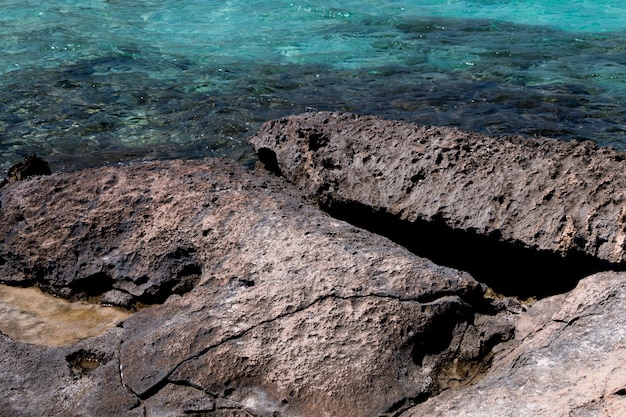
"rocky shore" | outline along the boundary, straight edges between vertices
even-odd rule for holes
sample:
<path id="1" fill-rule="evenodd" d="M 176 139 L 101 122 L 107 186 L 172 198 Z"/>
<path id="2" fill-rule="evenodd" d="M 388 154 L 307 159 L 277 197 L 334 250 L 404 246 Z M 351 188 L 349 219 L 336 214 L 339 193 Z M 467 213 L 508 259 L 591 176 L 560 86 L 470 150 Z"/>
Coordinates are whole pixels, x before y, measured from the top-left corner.
<path id="1" fill-rule="evenodd" d="M 165 161 L 14 179 L 0 189 L 0 282 L 14 286 L 35 286 L 60 297 L 118 306 L 132 314 L 103 334 L 59 347 L 22 343 L 0 333 L 0 415 L 27 416 L 492 416 L 616 416 L 626 414 L 626 283 L 624 241 L 626 234 L 625 182 L 622 178 L 626 153 L 546 139 L 492 138 L 445 128 L 429 128 L 349 114 L 311 113 L 269 122 L 251 139 L 262 163 L 253 171 L 226 160 Z"/>

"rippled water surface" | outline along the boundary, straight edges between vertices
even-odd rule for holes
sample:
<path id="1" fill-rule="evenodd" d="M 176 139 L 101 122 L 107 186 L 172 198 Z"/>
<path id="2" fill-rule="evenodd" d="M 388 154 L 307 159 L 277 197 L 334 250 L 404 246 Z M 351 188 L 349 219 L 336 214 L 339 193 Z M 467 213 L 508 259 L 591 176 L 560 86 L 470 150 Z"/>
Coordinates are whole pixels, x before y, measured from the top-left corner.
<path id="1" fill-rule="evenodd" d="M 35 153 L 51 161 L 54 170 L 68 170 L 118 161 L 179 157 L 225 156 L 247 163 L 254 158 L 246 140 L 265 120 L 311 110 L 345 110 L 428 124 L 450 125 L 491 134 L 514 133 L 551 136 L 566 140 L 589 139 L 604 145 L 626 148 L 626 113 L 623 108 L 626 92 L 626 7 L 618 0 L 518 0 L 312 1 L 114 0 L 48 0 L 4 0 L 0 17 L 0 168 L 2 172 L 25 155 Z"/>

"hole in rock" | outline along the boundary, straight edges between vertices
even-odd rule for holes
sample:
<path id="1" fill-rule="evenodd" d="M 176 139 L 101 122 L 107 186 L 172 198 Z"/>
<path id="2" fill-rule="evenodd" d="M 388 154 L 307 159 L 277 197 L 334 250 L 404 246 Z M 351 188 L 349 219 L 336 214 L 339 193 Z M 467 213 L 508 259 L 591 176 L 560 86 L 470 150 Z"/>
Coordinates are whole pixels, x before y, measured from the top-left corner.
<path id="1" fill-rule="evenodd" d="M 105 354 L 98 352 L 94 352 L 81 349 L 66 356 L 66 360 L 68 363 L 73 374 L 80 376 L 86 375 L 108 361 L 108 359 Z"/>
<path id="2" fill-rule="evenodd" d="M 178 269 L 174 277 L 158 286 L 154 286 L 148 289 L 141 297 L 141 302 L 145 304 L 159 304 L 164 302 L 173 294 L 182 295 L 191 291 L 197 284 L 201 277 L 202 273 L 200 265 L 193 263 L 189 264 L 183 264 L 174 266 Z"/>
<path id="3" fill-rule="evenodd" d="M 264 165 L 267 170 L 273 173 L 278 176 L 282 176 L 282 172 L 281 172 L 277 158 L 277 156 L 275 152 L 268 148 L 263 147 L 258 149 L 257 154 L 259 159 Z"/>
<path id="4" fill-rule="evenodd" d="M 72 295 L 78 298 L 82 298 L 98 296 L 111 289 L 113 284 L 113 278 L 104 272 L 100 272 L 84 278 L 75 280 L 69 283 L 69 286 L 72 292 Z"/>
<path id="5" fill-rule="evenodd" d="M 539 251 L 502 241 L 498 233 L 489 236 L 470 231 L 453 229 L 445 224 L 443 220 L 409 222 L 401 220 L 396 216 L 383 211 L 375 212 L 370 208 L 358 203 L 331 203 L 322 208 L 332 216 L 374 233 L 382 235 L 403 246 L 418 256 L 427 258 L 438 264 L 469 272 L 475 279 L 490 286 L 496 293 L 525 299 L 533 297 L 541 298 L 566 292 L 574 288 L 580 279 L 599 271 L 614 270 L 626 270 L 626 266 L 613 264 L 578 252 L 564 256 L 548 251 Z"/>
<path id="6" fill-rule="evenodd" d="M 255 286 L 255 281 L 250 279 L 239 279 L 239 283 L 246 287 L 251 287 Z"/>
<path id="7" fill-rule="evenodd" d="M 459 323 L 465 319 L 462 312 L 454 309 L 450 309 L 438 315 L 433 316 L 429 326 L 421 332 L 416 334 L 412 337 L 413 341 L 413 346 L 411 354 L 414 363 L 422 367 L 425 355 L 440 353 L 450 346 L 454 333 L 454 329 Z"/>
<path id="8" fill-rule="evenodd" d="M 626 396 L 626 388 L 622 388 L 624 389 L 621 389 L 615 392 L 615 395 L 622 396 Z"/>
<path id="9" fill-rule="evenodd" d="M 309 150 L 313 151 L 317 151 L 322 147 L 327 146 L 330 141 L 329 137 L 324 134 L 325 133 L 319 132 L 307 132 L 302 135 L 304 136 L 308 136 L 308 144 Z"/>

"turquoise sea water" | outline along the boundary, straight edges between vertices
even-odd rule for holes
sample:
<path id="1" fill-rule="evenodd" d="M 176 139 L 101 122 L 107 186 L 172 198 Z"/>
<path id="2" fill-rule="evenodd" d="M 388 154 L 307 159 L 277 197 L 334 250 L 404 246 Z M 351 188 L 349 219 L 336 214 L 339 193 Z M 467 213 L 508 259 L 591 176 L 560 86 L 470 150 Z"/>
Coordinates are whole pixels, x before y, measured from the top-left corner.
<path id="1" fill-rule="evenodd" d="M 246 140 L 265 120 L 312 110 L 344 110 L 428 124 L 449 125 L 491 134 L 545 135 L 568 140 L 591 139 L 602 145 L 626 148 L 626 8 L 620 0 L 425 0 L 342 1 L 140 0 L 131 2 L 119 0 L 0 0 L 0 172 L 32 152 L 50 160 L 57 171 L 122 161 L 178 157 L 226 156 L 247 163 L 254 158 Z"/>

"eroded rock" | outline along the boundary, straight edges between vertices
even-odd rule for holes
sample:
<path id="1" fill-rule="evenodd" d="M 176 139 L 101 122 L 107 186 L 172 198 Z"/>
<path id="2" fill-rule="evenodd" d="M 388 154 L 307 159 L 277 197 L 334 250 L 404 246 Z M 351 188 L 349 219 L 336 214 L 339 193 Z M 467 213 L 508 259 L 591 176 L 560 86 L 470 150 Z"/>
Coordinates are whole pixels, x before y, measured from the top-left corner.
<path id="1" fill-rule="evenodd" d="M 494 139 L 442 128 L 424 128 L 372 118 L 322 113 L 268 123 L 254 141 L 270 170 L 296 182 L 298 192 L 278 177 L 217 160 L 160 162 L 55 175 L 10 184 L 0 191 L 0 280 L 16 285 L 37 285 L 62 297 L 97 299 L 104 303 L 144 307 L 103 335 L 60 347 L 31 346 L 0 335 L 0 386 L 11 388 L 0 399 L 0 414 L 31 416 L 49 415 L 132 416 L 458 416 L 565 416 L 620 415 L 625 413 L 626 382 L 622 367 L 626 334 L 623 329 L 626 294 L 626 273 L 605 272 L 583 280 L 573 292 L 536 301 L 530 309 L 511 299 L 488 298 L 483 287 L 470 274 L 435 264 L 382 237 L 327 216 L 296 195 L 302 191 L 325 206 L 347 203 L 391 213 L 405 223 L 436 217 L 461 229 L 465 228 L 559 254 L 579 252 L 619 265 L 623 260 L 622 178 L 612 170 L 622 165 L 621 154 L 583 144 L 561 144 L 548 140 Z M 506 280 L 511 279 L 508 268 L 497 272 Z M 432 238 L 427 234 L 413 234 L 412 240 Z"/>
<path id="2" fill-rule="evenodd" d="M 99 297 L 103 302 L 124 304 L 151 303 L 102 336 L 60 348 L 34 347 L 1 338 L 0 385 L 14 387 L 11 395 L 0 398 L 0 409 L 23 415 L 70 415 L 84 409 L 90 415 L 205 415 L 308 416 L 331 415 L 377 416 L 397 413 L 451 385 L 474 376 L 495 345 L 511 336 L 511 316 L 484 297 L 485 288 L 466 273 L 436 265 L 381 237 L 329 217 L 296 197 L 284 180 L 259 173 L 254 175 L 231 162 L 209 160 L 192 162 L 172 161 L 59 174 L 7 185 L 0 193 L 0 270 L 3 280 L 15 284 L 32 283 L 66 297 Z M 47 391 L 40 401 L 32 395 L 48 385 L 57 395 L 62 385 L 65 398 L 48 411 L 47 404 L 53 394 Z M 51 364 L 45 373 L 33 371 L 43 362 Z M 124 400 L 114 406 L 108 404 L 120 393 Z"/>
<path id="3" fill-rule="evenodd" d="M 626 273 L 599 273 L 585 279 L 570 293 L 538 301 L 527 313 L 520 316 L 513 348 L 496 357 L 494 365 L 486 377 L 473 386 L 450 390 L 415 407 L 401 417 L 434 416 L 500 417 L 571 416 L 626 416 L 626 330 L 623 325 L 626 321 Z"/>
<path id="4" fill-rule="evenodd" d="M 2 391 L 0 398 L 0 415 L 27 417 L 54 416 L 119 416 L 140 417 L 144 415 L 138 400 L 121 383 L 120 377 L 118 351 L 123 331 L 119 328 L 114 328 L 102 336 L 64 347 L 48 347 L 16 342 L 0 333 L 0 384 Z"/>
<path id="5" fill-rule="evenodd" d="M 270 169 L 283 175 L 303 192 L 327 207 L 343 205 L 349 209 L 364 206 L 374 212 L 384 212 L 409 223 L 419 221 L 442 222 L 451 228 L 493 237 L 535 250 L 543 250 L 565 255 L 577 251 L 614 264 L 622 264 L 626 259 L 626 180 L 622 174 L 626 168 L 625 154 L 611 149 L 599 149 L 590 143 L 572 143 L 542 138 L 501 137 L 495 138 L 444 127 L 428 127 L 351 114 L 321 112 L 289 117 L 266 123 L 251 141 Z"/>
<path id="6" fill-rule="evenodd" d="M 201 192 L 212 187 L 210 183 L 204 184 L 201 191 L 182 178 L 177 185 L 184 197 L 177 201 L 167 183 L 149 183 L 167 174 L 156 166 L 146 166 L 118 172 L 114 167 L 69 175 L 57 175 L 21 183 L 15 187 L 6 187 L 2 194 L 2 216 L 0 220 L 0 271 L 4 282 L 19 284 L 35 283 L 50 292 L 68 298 L 80 298 L 103 296 L 107 302 L 127 307 L 138 302 L 150 303 L 161 302 L 173 293 L 181 294 L 190 290 L 199 279 L 202 272 L 192 239 L 185 236 L 190 232 L 185 229 L 187 216 L 196 216 L 199 210 L 193 203 L 199 199 L 206 204 Z M 201 234 L 200 230 L 193 230 L 193 234 Z"/>

